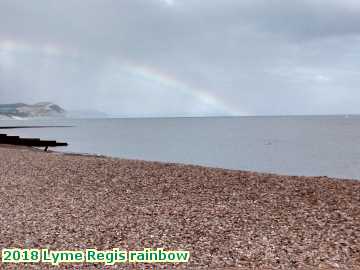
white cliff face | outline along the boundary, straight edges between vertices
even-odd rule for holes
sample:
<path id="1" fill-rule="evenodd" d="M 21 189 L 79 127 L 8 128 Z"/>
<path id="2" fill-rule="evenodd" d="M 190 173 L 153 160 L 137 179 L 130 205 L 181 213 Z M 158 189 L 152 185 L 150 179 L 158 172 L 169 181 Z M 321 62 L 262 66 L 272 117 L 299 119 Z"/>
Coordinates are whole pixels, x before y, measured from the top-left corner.
<path id="1" fill-rule="evenodd" d="M 0 115 L 0 120 L 9 120 L 13 118 L 3 115 Z"/>
<path id="2" fill-rule="evenodd" d="M 21 103 L 13 104 L 8 104 L 0 105 L 0 119 L 9 119 L 30 118 L 39 117 L 43 118 L 52 117 L 65 117 L 66 111 L 59 106 L 53 103 L 47 102 L 41 102 L 43 103 L 38 103 L 31 105 Z"/>

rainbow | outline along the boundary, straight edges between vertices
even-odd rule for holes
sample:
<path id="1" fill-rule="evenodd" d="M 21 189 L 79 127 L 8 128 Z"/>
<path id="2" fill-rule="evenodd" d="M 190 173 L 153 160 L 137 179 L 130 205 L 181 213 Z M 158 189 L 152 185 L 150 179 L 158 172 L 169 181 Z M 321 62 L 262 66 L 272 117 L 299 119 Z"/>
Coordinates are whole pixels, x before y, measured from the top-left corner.
<path id="1" fill-rule="evenodd" d="M 115 60 L 112 64 L 116 64 L 117 69 L 120 65 L 121 70 L 124 71 L 140 80 L 148 81 L 160 86 L 163 88 L 176 91 L 189 96 L 199 103 L 199 107 L 207 108 L 209 113 L 234 116 L 247 114 L 240 111 L 218 96 L 206 90 L 191 85 L 152 67 L 135 63 L 127 60 L 119 62 Z M 32 45 L 33 44 L 19 42 L 15 40 L 0 40 L 0 53 L 3 49 L 5 52 L 10 51 L 39 51 L 49 56 L 65 56 L 65 55 L 77 57 L 77 53 L 68 49 L 52 44 L 46 44 L 45 46 L 39 47 Z"/>
<path id="2" fill-rule="evenodd" d="M 200 102 L 210 108 L 216 109 L 216 111 L 230 116 L 240 115 L 245 113 L 239 111 L 228 104 L 223 100 L 208 91 L 201 89 L 197 87 L 193 87 L 186 83 L 181 81 L 176 78 L 169 75 L 153 68 L 143 65 L 136 64 L 126 63 L 122 69 L 132 75 L 143 80 L 149 81 L 170 89 L 172 89 L 183 93 L 189 95 Z"/>

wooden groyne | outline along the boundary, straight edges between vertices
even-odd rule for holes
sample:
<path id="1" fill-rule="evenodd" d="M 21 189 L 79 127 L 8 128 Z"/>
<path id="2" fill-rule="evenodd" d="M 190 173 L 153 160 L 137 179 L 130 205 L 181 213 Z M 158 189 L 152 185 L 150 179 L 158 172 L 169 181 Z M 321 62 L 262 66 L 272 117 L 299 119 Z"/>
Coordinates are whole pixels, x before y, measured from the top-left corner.
<path id="1" fill-rule="evenodd" d="M 67 146 L 68 144 L 64 142 L 59 142 L 51 140 L 42 140 L 38 138 L 21 138 L 18 136 L 9 136 L 6 134 L 0 134 L 0 144 L 4 144 L 17 145 L 33 147 L 45 147 L 45 151 L 47 151 L 49 147 L 52 147 Z"/>
<path id="2" fill-rule="evenodd" d="M 65 126 L 60 125 L 58 126 L 0 126 L 0 129 L 32 129 L 37 128 L 35 129 L 42 128 L 70 128 L 74 126 L 63 125 Z"/>

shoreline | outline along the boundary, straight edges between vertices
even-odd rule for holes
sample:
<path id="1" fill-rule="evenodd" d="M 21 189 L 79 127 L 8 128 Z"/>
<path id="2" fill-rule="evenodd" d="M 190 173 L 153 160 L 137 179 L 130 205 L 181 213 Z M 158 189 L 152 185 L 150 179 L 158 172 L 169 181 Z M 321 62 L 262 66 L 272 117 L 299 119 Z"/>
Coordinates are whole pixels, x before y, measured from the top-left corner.
<path id="1" fill-rule="evenodd" d="M 208 169 L 214 169 L 230 171 L 239 172 L 253 173 L 261 175 L 267 175 L 283 177 L 299 177 L 320 179 L 324 179 L 340 181 L 356 181 L 360 182 L 360 179 L 354 178 L 338 177 L 334 177 L 326 175 L 299 175 L 282 173 L 266 172 L 256 171 L 252 170 L 236 169 L 230 169 L 219 167 L 210 166 L 193 164 L 189 163 L 171 162 L 151 160 L 135 159 L 130 159 L 118 157 L 99 154 L 88 153 L 76 152 L 63 152 L 50 149 L 46 151 L 49 153 L 58 154 L 67 156 L 84 157 L 102 158 L 114 160 L 133 161 L 145 162 L 163 164 L 176 165 L 181 166 L 185 166 L 200 167 Z M 13 145 L 6 145 L 4 144 L 0 146 L 1 147 L 17 148 L 21 149 L 20 148 L 42 152 L 46 152 L 44 150 L 34 147 L 21 146 Z"/>
<path id="2" fill-rule="evenodd" d="M 194 165 L 131 160 L 77 153 L 47 152 L 26 147 L 1 145 L 0 150 L 0 217 L 1 248 L 15 247 L 50 248 L 54 250 L 68 250 L 90 248 L 106 249 L 119 248 L 140 250 L 147 247 L 191 251 L 190 264 L 178 265 L 176 269 L 220 269 L 238 267 L 233 269 L 342 269 L 355 269 L 360 266 L 360 180 L 330 178 L 325 176 L 313 177 L 290 176 L 206 167 Z M 20 265 L 15 269 L 37 269 L 38 265 Z M 112 269 L 134 269 L 121 265 Z M 65 265 L 55 269 L 70 267 Z"/>
<path id="3" fill-rule="evenodd" d="M 162 164 L 168 164 L 182 166 L 188 166 L 201 167 L 211 169 L 217 169 L 237 172 L 238 171 L 250 173 L 255 173 L 261 175 L 270 175 L 282 177 L 295 177 L 316 178 L 329 179 L 329 180 L 333 179 L 343 181 L 360 181 L 360 179 L 354 178 L 338 177 L 334 177 L 326 175 L 300 175 L 281 173 L 255 171 L 255 170 L 234 169 L 230 169 L 221 167 L 201 165 L 188 163 L 174 162 L 160 161 L 154 160 L 132 159 L 122 158 L 120 157 L 110 156 L 99 154 L 88 153 L 74 152 L 62 152 L 51 149 L 47 151 L 50 153 L 56 153 L 66 155 L 82 157 L 106 158 L 117 160 L 137 161 L 146 162 L 150 162 Z M 29 147 L 35 150 L 40 150 L 42 153 L 42 150 L 37 148 Z"/>

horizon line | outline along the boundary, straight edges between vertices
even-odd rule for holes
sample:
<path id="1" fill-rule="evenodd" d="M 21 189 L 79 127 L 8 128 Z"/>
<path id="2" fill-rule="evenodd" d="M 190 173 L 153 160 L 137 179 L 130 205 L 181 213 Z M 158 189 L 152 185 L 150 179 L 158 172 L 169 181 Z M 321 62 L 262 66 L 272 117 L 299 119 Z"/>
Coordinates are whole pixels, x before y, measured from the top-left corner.
<path id="1" fill-rule="evenodd" d="M 347 117 L 356 116 L 360 116 L 360 113 L 353 114 L 349 114 L 344 113 L 340 114 L 284 114 L 264 115 L 266 114 L 252 115 L 205 115 L 183 116 L 115 116 L 101 117 L 97 117 L 91 118 L 93 117 L 85 118 L 72 118 L 75 119 L 144 119 L 177 118 L 236 118 L 240 117 L 244 118 L 259 117 L 314 117 L 335 116 L 342 116 Z"/>

